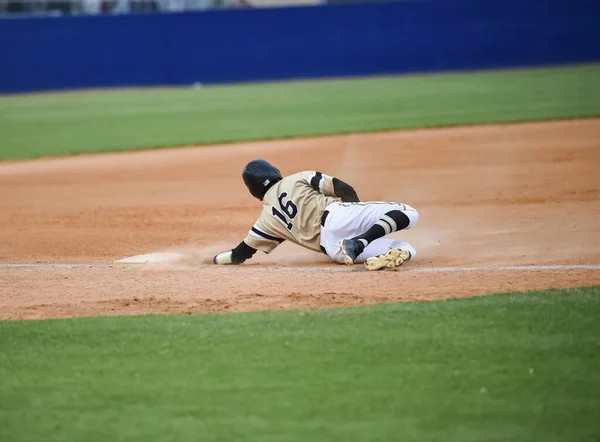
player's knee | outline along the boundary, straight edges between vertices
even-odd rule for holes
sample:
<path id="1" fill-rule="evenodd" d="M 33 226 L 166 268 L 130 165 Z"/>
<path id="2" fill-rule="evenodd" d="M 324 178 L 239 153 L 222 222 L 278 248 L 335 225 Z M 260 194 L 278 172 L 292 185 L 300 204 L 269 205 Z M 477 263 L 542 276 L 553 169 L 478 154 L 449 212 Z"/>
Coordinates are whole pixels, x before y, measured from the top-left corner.
<path id="1" fill-rule="evenodd" d="M 413 209 L 410 211 L 405 212 L 410 221 L 408 228 L 412 227 L 418 221 L 419 217 L 419 213 L 414 209 Z"/>
<path id="2" fill-rule="evenodd" d="M 409 229 L 416 224 L 419 218 L 419 214 L 417 210 L 409 206 L 405 205 L 404 206 L 404 210 L 401 210 L 408 219 L 410 221 L 405 229 Z"/>

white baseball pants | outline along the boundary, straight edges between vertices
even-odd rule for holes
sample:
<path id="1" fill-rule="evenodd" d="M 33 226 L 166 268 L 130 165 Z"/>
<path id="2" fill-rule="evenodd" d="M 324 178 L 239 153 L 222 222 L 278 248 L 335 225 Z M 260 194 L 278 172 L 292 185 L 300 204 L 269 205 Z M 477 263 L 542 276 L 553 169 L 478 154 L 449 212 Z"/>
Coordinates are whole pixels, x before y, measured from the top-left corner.
<path id="1" fill-rule="evenodd" d="M 418 221 L 418 212 L 410 206 L 401 203 L 391 202 L 374 202 L 344 203 L 336 202 L 329 205 L 326 209 L 329 213 L 325 220 L 325 224 L 321 227 L 320 244 L 325 250 L 328 256 L 337 262 L 343 263 L 343 256 L 341 248 L 341 240 L 349 239 L 364 233 L 378 221 L 385 213 L 398 209 L 408 216 L 410 223 L 404 230 L 411 228 Z M 356 263 L 361 263 L 372 257 L 384 254 L 391 249 L 401 247 L 409 250 L 413 259 L 416 255 L 415 249 L 408 243 L 392 239 L 380 238 L 371 242 L 357 259 Z"/>

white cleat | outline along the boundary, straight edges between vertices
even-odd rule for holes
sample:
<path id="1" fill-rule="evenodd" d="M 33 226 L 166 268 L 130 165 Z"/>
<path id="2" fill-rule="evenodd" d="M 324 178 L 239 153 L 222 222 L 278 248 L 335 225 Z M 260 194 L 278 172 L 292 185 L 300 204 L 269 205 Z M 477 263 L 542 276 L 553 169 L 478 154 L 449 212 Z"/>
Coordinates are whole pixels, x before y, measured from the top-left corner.
<path id="1" fill-rule="evenodd" d="M 367 259 L 364 264 L 365 268 L 370 271 L 385 269 L 389 269 L 401 266 L 404 263 L 410 261 L 411 255 L 408 250 L 400 248 L 395 248 L 388 251 L 386 254 L 373 257 Z"/>

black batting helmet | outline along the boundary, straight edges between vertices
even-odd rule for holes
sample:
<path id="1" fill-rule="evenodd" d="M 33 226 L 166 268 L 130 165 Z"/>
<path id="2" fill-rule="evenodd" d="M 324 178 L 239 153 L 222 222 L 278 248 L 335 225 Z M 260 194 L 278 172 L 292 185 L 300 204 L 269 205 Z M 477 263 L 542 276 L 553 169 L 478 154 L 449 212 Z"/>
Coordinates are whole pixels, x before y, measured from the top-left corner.
<path id="1" fill-rule="evenodd" d="M 267 161 L 260 159 L 256 159 L 249 162 L 245 167 L 242 173 L 243 180 L 252 195 L 259 200 L 263 200 L 265 194 L 269 188 L 282 179 L 281 172 Z"/>

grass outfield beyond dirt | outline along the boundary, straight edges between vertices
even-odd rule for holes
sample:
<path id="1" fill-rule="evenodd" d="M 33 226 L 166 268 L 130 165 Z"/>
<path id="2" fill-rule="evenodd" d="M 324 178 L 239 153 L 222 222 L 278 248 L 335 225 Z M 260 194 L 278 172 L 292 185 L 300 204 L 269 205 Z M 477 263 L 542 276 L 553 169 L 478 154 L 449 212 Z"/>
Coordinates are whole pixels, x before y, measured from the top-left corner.
<path id="1" fill-rule="evenodd" d="M 0 439 L 4 441 L 191 441 L 259 440 L 264 441 L 502 441 L 599 441 L 600 386 L 600 287 L 420 303 L 408 303 L 335 310 L 275 312 L 219 315 L 119 317 L 15 322 L 0 322 Z"/>
<path id="2" fill-rule="evenodd" d="M 422 127 L 600 116 L 600 64 L 592 66 L 461 74 L 279 83 L 197 88 L 130 90 L 0 97 L 0 160 L 193 144 L 211 143 Z"/>

